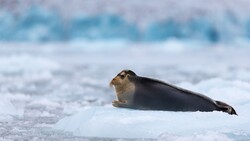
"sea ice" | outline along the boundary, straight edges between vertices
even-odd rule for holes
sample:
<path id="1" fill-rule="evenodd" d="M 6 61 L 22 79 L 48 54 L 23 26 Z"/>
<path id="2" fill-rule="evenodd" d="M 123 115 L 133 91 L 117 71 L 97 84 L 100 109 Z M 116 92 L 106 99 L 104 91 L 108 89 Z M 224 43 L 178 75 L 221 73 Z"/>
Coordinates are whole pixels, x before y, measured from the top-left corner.
<path id="1" fill-rule="evenodd" d="M 55 126 L 56 129 L 73 132 L 73 134 L 78 136 L 97 137 L 107 137 L 130 138 L 156 138 L 161 134 L 165 132 L 173 134 L 189 135 L 193 135 L 193 133 L 203 133 L 207 131 L 228 132 L 232 133 L 239 131 L 249 131 L 248 125 L 250 124 L 249 117 L 245 116 L 231 116 L 225 113 L 219 112 L 211 112 L 207 113 L 199 112 L 177 112 L 155 111 L 143 111 L 127 109 L 122 109 L 110 107 L 91 107 L 93 108 L 86 109 L 72 116 L 64 118 L 58 122 Z"/>
<path id="2" fill-rule="evenodd" d="M 159 137 L 159 141 L 220 141 L 218 140 L 223 141 L 233 141 L 233 139 L 231 139 L 227 136 L 223 134 L 214 132 L 207 132 L 204 134 L 198 134 L 190 136 L 181 136 L 169 134 L 164 134 Z"/>
<path id="3" fill-rule="evenodd" d="M 178 42 L 176 39 L 162 43 L 133 44 L 128 42 L 76 42 L 66 43 L 44 44 L 4 43 L 0 44 L 0 94 L 2 102 L 0 108 L 1 113 L 0 120 L 0 140 L 84 140 L 88 136 L 92 136 L 86 139 L 94 140 L 98 137 L 117 137 L 127 140 L 127 138 L 138 137 L 137 141 L 143 138 L 158 138 L 162 140 L 189 141 L 187 140 L 221 140 L 226 141 L 237 140 L 249 140 L 250 98 L 249 94 L 250 86 L 249 63 L 245 62 L 249 59 L 249 48 L 237 47 L 241 45 L 217 44 L 212 46 L 190 42 Z M 121 69 L 131 69 L 139 75 L 159 79 L 206 95 L 214 99 L 223 101 L 233 106 L 236 110 L 239 116 L 233 116 L 220 112 L 179 112 L 145 111 L 113 108 L 110 104 L 115 97 L 113 90 L 108 87 L 110 81 Z M 106 138 L 100 138 L 100 140 L 109 140 Z M 68 132 L 61 132 L 57 129 L 63 130 Z"/>
<path id="4" fill-rule="evenodd" d="M 56 129 L 72 132 L 73 134 L 78 136 L 99 137 L 135 138 L 158 138 L 162 133 L 173 134 L 172 138 L 176 138 L 175 134 L 183 136 L 175 140 L 185 141 L 195 139 L 195 140 L 204 139 L 204 136 L 210 136 L 207 132 L 213 131 L 216 136 L 211 135 L 213 137 L 211 140 L 221 139 L 230 141 L 238 137 L 243 134 L 247 134 L 248 138 L 249 136 L 250 127 L 248 126 L 250 123 L 250 114 L 246 109 L 250 109 L 250 103 L 249 105 L 250 98 L 248 93 L 250 88 L 249 83 L 247 83 L 236 81 L 229 81 L 218 79 L 213 79 L 211 80 L 203 81 L 195 85 L 193 89 L 199 92 L 203 92 L 207 95 L 217 100 L 220 100 L 228 103 L 235 108 L 239 116 L 229 115 L 226 113 L 216 111 L 212 112 L 181 112 L 159 111 L 149 111 L 115 108 L 111 106 L 101 107 L 94 107 L 86 108 L 74 115 L 61 119 L 55 126 Z M 241 135 L 235 136 L 234 134 L 240 132 Z M 221 88 L 218 87 L 219 84 Z"/>
<path id="5" fill-rule="evenodd" d="M 3 121 L 11 119 L 14 116 L 20 116 L 24 113 L 23 112 L 21 109 L 17 109 L 10 101 L 10 100 L 4 97 L 1 97 L 0 108 L 0 121 Z"/>

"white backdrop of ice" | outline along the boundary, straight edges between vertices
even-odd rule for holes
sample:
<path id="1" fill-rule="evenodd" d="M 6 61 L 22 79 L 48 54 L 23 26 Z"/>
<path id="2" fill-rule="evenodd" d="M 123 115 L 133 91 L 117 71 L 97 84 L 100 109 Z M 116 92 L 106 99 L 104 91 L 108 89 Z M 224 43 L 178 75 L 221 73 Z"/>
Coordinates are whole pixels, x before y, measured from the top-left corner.
<path id="1" fill-rule="evenodd" d="M 13 140 L 37 140 L 37 138 L 44 140 L 64 140 L 65 136 L 71 138 L 67 135 L 60 136 L 58 130 L 49 131 L 39 126 L 50 127 L 62 119 L 57 125 L 60 129 L 73 132 L 76 135 L 81 135 L 85 128 L 89 132 L 101 135 L 101 129 L 106 134 L 113 132 L 112 137 L 120 130 L 125 132 L 130 128 L 137 131 L 127 135 L 131 136 L 145 137 L 154 137 L 161 134 L 160 139 L 177 138 L 174 140 L 196 140 L 206 138 L 213 140 L 219 139 L 226 140 L 227 138 L 236 139 L 231 137 L 232 133 L 236 133 L 237 125 L 242 130 L 237 132 L 242 135 L 250 129 L 244 125 L 249 124 L 249 115 L 250 99 L 248 95 L 250 90 L 250 75 L 248 74 L 250 66 L 245 60 L 249 60 L 249 48 L 236 48 L 235 45 L 223 45 L 217 44 L 212 46 L 188 42 L 179 42 L 175 40 L 171 40 L 163 43 L 147 44 L 136 44 L 121 42 L 99 42 L 95 43 L 89 42 L 81 42 L 46 44 L 26 44 L 24 43 L 0 44 L 0 93 L 1 99 L 6 99 L 4 111 L 11 107 L 17 109 L 10 112 L 15 114 L 21 111 L 21 118 L 11 118 L 17 116 L 9 114 L 2 119 L 12 119 L 11 122 L 0 122 L 0 127 L 1 138 Z M 147 112 L 124 109 L 116 109 L 112 107 L 96 107 L 111 103 L 115 96 L 113 90 L 108 88 L 108 84 L 114 75 L 116 75 L 122 69 L 131 69 L 139 75 L 156 78 L 195 91 L 205 94 L 217 100 L 224 101 L 233 106 L 238 112 L 239 116 L 232 116 L 219 112 L 208 113 L 158 112 L 147 111 Z M 91 112 L 102 116 L 107 118 L 103 122 L 100 116 L 91 116 Z M 82 108 L 86 106 L 96 106 L 86 111 Z M 139 130 L 136 126 L 145 128 L 145 131 Z M 193 129 L 187 133 L 183 133 L 185 129 Z M 246 140 L 249 140 L 250 134 L 246 134 Z M 127 121 L 129 124 L 120 129 Z M 215 133 L 209 133 L 212 129 Z M 91 124 L 93 122 L 101 125 Z M 188 126 L 185 121 L 189 121 Z M 75 125 L 70 128 L 70 124 Z M 70 115 L 73 117 L 65 118 Z M 183 126 L 183 130 L 179 129 Z M 51 136 L 47 134 L 51 132 Z"/>
<path id="2" fill-rule="evenodd" d="M 38 57 L 32 57 L 28 55 L 23 54 L 21 55 L 4 56 L 0 56 L 0 72 L 5 72 L 9 73 L 18 72 L 36 72 L 47 71 L 51 70 L 58 69 L 59 65 L 55 62 L 46 58 Z M 9 67 L 6 67 L 7 66 Z"/>
<path id="3" fill-rule="evenodd" d="M 0 109 L 0 121 L 4 121 L 7 120 L 12 119 L 13 116 L 22 116 L 23 114 L 23 110 L 15 107 L 8 98 L 2 97 L 1 96 Z"/>
<path id="4" fill-rule="evenodd" d="M 86 109 L 84 109 L 80 112 L 74 115 L 64 118 L 58 122 L 55 126 L 56 129 L 73 132 L 74 135 L 96 137 L 110 137 L 133 138 L 156 138 L 162 133 L 179 134 L 189 136 L 185 137 L 175 139 L 179 141 L 193 140 L 191 139 L 198 140 L 205 137 L 200 136 L 194 136 L 194 133 L 204 134 L 208 131 L 214 131 L 218 137 L 214 136 L 211 140 L 223 139 L 230 140 L 226 135 L 222 134 L 223 133 L 233 134 L 237 132 L 243 132 L 249 134 L 250 128 L 250 112 L 247 111 L 250 107 L 250 98 L 249 94 L 250 88 L 250 84 L 238 81 L 227 81 L 219 79 L 215 79 L 211 80 L 203 81 L 195 85 L 181 83 L 181 85 L 196 91 L 205 93 L 212 98 L 226 102 L 232 105 L 240 116 L 232 116 L 222 112 L 179 112 L 157 111 L 144 111 L 127 109 L 115 108 L 111 106 L 103 107 L 93 107 Z M 207 137 L 211 135 L 203 135 Z"/>
<path id="5" fill-rule="evenodd" d="M 203 134 L 197 134 L 190 136 L 181 136 L 170 134 L 164 134 L 160 136 L 159 141 L 233 141 L 233 139 L 231 139 L 225 135 L 221 133 L 213 132 L 207 132 Z"/>

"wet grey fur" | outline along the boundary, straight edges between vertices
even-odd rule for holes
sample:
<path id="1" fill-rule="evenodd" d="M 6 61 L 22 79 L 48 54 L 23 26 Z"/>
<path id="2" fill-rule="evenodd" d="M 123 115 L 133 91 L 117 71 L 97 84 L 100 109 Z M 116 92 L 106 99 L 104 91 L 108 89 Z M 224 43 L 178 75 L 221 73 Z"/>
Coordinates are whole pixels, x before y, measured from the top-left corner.
<path id="1" fill-rule="evenodd" d="M 129 101 L 130 105 L 124 105 L 124 107 L 129 108 L 147 110 L 155 110 L 178 111 L 222 111 L 232 115 L 233 114 L 237 115 L 233 107 L 223 102 L 214 100 L 204 95 L 184 89 L 180 88 L 164 82 L 157 80 L 149 78 L 137 76 L 135 73 L 133 75 L 131 72 L 133 71 L 125 70 L 129 73 L 128 71 L 131 73 L 128 77 L 131 82 L 135 84 L 135 90 L 133 95 L 133 101 Z"/>

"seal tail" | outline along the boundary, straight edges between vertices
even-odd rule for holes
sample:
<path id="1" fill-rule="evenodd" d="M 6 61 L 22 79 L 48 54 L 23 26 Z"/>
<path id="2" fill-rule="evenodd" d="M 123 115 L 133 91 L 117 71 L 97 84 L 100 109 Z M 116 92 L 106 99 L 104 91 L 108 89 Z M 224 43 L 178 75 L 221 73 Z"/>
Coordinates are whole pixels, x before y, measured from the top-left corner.
<path id="1" fill-rule="evenodd" d="M 215 101 L 218 107 L 218 110 L 221 111 L 225 112 L 231 115 L 238 115 L 233 107 L 223 102 L 219 101 Z"/>

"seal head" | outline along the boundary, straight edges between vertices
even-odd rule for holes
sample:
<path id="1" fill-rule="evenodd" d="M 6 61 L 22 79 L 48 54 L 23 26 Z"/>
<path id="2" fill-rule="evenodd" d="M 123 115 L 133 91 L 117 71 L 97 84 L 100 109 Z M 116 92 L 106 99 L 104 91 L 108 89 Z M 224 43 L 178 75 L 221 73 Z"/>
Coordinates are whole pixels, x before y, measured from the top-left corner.
<path id="1" fill-rule="evenodd" d="M 110 85 L 110 86 L 114 86 L 115 92 L 116 90 L 116 95 L 118 100 L 115 100 L 112 102 L 113 106 L 118 107 L 132 108 L 133 96 L 135 91 L 135 87 L 134 83 L 132 83 L 130 79 L 133 77 L 137 76 L 133 71 L 129 70 L 123 70 L 115 77 L 111 80 Z"/>
<path id="2" fill-rule="evenodd" d="M 112 79 L 110 83 L 110 86 L 116 86 L 114 87 L 121 85 L 127 84 L 128 82 L 129 77 L 132 77 L 137 76 L 133 71 L 129 70 L 125 70 L 121 71 L 118 75 L 117 73 L 117 76 Z"/>

